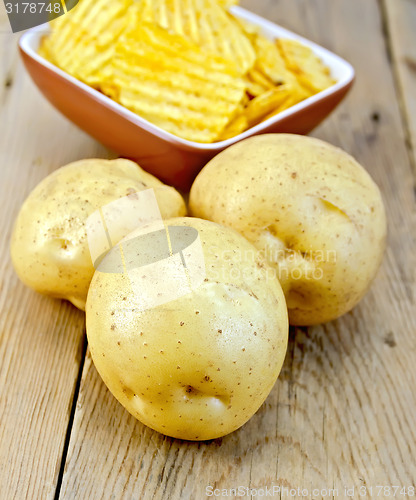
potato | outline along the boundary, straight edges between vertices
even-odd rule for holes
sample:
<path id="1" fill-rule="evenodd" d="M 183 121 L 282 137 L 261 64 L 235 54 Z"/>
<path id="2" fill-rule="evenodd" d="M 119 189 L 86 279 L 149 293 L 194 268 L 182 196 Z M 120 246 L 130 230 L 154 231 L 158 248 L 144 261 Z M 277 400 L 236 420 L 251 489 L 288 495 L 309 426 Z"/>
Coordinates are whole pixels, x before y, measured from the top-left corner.
<path id="1" fill-rule="evenodd" d="M 287 346 L 288 328 L 287 308 L 281 287 L 275 276 L 268 277 L 268 266 L 259 257 L 259 252 L 244 238 L 234 231 L 211 222 L 193 218 L 179 218 L 166 221 L 171 233 L 172 227 L 197 229 L 207 277 L 192 292 L 143 310 L 138 305 L 147 299 L 143 294 L 133 294 L 128 273 L 101 272 L 99 267 L 91 283 L 86 306 L 86 318 L 88 341 L 94 364 L 110 391 L 129 412 L 147 426 L 169 436 L 190 440 L 207 440 L 222 436 L 240 427 L 256 412 L 271 390 L 281 369 Z M 161 272 L 158 278 L 161 292 L 167 280 L 166 272 Z M 128 236 L 129 240 L 137 238 L 142 233 L 140 228 Z M 116 247 L 103 260 L 111 259 Z"/>
<path id="2" fill-rule="evenodd" d="M 378 188 L 369 175 L 354 159 L 343 151 L 317 139 L 287 134 L 270 134 L 247 139 L 225 150 L 208 163 L 195 180 L 190 193 L 190 208 L 192 215 L 217 222 L 236 229 L 258 248 L 274 268 L 283 288 L 288 306 L 290 323 L 296 325 L 309 325 L 330 321 L 349 311 L 362 298 L 374 277 L 382 259 L 386 235 L 386 218 L 382 199 Z"/>
<path id="3" fill-rule="evenodd" d="M 157 179 L 143 170 L 136 163 L 123 159 L 113 160 L 91 159 L 72 163 L 57 170 L 47 177 L 33 190 L 24 203 L 17 217 L 11 241 L 11 254 L 14 267 L 21 280 L 28 286 L 41 293 L 54 297 L 67 299 L 80 309 L 84 310 L 88 288 L 94 272 L 88 245 L 85 224 L 88 216 L 101 207 L 116 199 L 153 187 L 163 218 L 186 215 L 186 207 L 180 194 L 173 188 L 166 186 Z"/>

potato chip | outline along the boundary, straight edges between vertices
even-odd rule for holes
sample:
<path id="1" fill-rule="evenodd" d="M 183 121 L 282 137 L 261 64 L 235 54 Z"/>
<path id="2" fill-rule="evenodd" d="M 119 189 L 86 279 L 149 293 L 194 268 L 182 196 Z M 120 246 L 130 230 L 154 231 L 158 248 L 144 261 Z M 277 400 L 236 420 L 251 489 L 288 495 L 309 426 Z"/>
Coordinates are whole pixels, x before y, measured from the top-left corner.
<path id="1" fill-rule="evenodd" d="M 53 31 L 49 39 L 49 51 L 51 60 L 64 70 L 79 79 L 93 86 L 99 86 L 100 81 L 107 76 L 107 65 L 114 55 L 115 43 L 128 24 L 131 17 L 127 14 L 129 7 L 133 6 L 133 0 L 113 0 L 109 3 L 105 0 L 82 0 L 73 10 L 52 22 Z"/>
<path id="2" fill-rule="evenodd" d="M 187 37 L 201 47 L 221 56 L 235 66 L 241 74 L 245 74 L 254 65 L 256 57 L 252 44 L 235 18 L 229 15 L 218 0 L 142 0 L 141 20 L 145 22 L 154 23 L 176 34 Z"/>
<path id="3" fill-rule="evenodd" d="M 296 104 L 297 104 L 303 100 L 305 99 L 301 96 L 293 93 L 289 93 L 289 97 L 285 100 L 279 105 L 270 113 L 264 117 L 262 121 L 265 121 L 290 108 Z"/>
<path id="4" fill-rule="evenodd" d="M 257 35 L 253 38 L 253 42 L 257 55 L 256 66 L 274 85 L 287 84 L 294 86 L 297 82 L 296 76 L 287 68 L 285 60 L 282 56 L 275 42 L 261 35 Z"/>
<path id="5" fill-rule="evenodd" d="M 300 84 L 314 93 L 324 90 L 335 83 L 331 76 L 329 70 L 315 54 L 310 48 L 295 40 L 283 39 L 276 40 L 276 42 L 281 54 L 285 61 L 288 68 L 296 74 Z"/>
<path id="6" fill-rule="evenodd" d="M 257 58 L 255 68 L 249 73 L 249 77 L 268 90 L 277 85 L 283 85 L 293 93 L 296 101 L 305 99 L 314 93 L 303 87 L 296 74 L 289 69 L 277 46 L 275 41 L 270 40 L 262 35 L 257 34 L 253 38 L 253 44 L 256 50 Z M 258 94 L 250 94 L 253 95 L 260 95 Z"/>
<path id="7" fill-rule="evenodd" d="M 272 89 L 275 85 L 263 72 L 258 70 L 259 69 L 252 69 L 248 74 L 248 79 L 252 82 L 260 86 L 266 91 Z"/>
<path id="8" fill-rule="evenodd" d="M 50 39 L 49 37 L 45 36 L 44 35 L 41 39 L 40 44 L 38 51 L 39 55 L 52 62 L 51 46 Z"/>
<path id="9" fill-rule="evenodd" d="M 116 90 L 115 99 L 126 107 L 165 130 L 186 139 L 201 142 L 214 142 L 236 113 L 245 96 L 245 81 L 223 59 L 208 53 L 192 42 L 178 35 L 172 34 L 156 25 L 144 23 L 121 37 L 116 48 L 116 56 L 111 64 L 112 76 L 111 83 Z"/>
<path id="10" fill-rule="evenodd" d="M 241 18 L 236 18 L 236 20 L 239 25 L 243 30 L 244 32 L 250 39 L 253 43 L 252 37 L 253 39 L 253 36 L 258 34 L 261 32 L 261 28 L 257 25 L 251 23 Z"/>
<path id="11" fill-rule="evenodd" d="M 227 10 L 231 8 L 231 7 L 239 4 L 240 3 L 239 0 L 217 0 L 217 3 L 222 7 Z"/>
<path id="12" fill-rule="evenodd" d="M 264 93 L 250 101 L 246 108 L 245 113 L 249 126 L 250 127 L 254 126 L 263 120 L 265 116 L 269 115 L 287 100 L 290 96 L 290 90 L 284 86 L 278 86 Z"/>
<path id="13" fill-rule="evenodd" d="M 217 139 L 221 141 L 229 139 L 236 136 L 240 134 L 249 128 L 249 124 L 246 116 L 243 110 L 238 114 L 227 126 L 223 131 Z"/>
<path id="14" fill-rule="evenodd" d="M 247 78 L 246 81 L 246 87 L 247 85 L 246 91 L 248 96 L 252 98 L 256 97 L 270 89 L 266 88 L 249 78 Z"/>

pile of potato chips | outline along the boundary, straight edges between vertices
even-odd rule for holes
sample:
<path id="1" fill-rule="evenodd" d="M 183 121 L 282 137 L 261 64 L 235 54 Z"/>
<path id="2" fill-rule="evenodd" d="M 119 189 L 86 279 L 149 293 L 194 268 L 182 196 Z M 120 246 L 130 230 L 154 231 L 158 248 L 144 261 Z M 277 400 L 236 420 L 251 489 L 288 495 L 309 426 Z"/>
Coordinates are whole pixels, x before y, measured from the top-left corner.
<path id="1" fill-rule="evenodd" d="M 330 71 L 310 49 L 296 41 L 287 39 L 270 40 L 262 35 L 255 26 L 240 21 L 229 12 L 229 8 L 237 2 L 232 0 L 111 0 L 81 0 L 71 12 L 52 21 L 52 34 L 44 39 L 40 49 L 42 55 L 71 75 L 104 93 L 116 101 L 154 124 L 175 135 L 191 141 L 211 143 L 232 137 L 334 84 Z"/>

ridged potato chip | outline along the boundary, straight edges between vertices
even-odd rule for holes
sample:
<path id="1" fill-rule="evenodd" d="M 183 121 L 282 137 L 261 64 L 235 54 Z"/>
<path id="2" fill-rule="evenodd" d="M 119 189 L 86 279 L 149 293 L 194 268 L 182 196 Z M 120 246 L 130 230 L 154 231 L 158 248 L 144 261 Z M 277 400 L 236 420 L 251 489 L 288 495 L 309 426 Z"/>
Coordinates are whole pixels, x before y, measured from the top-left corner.
<path id="1" fill-rule="evenodd" d="M 265 117 L 271 113 L 284 103 L 291 96 L 290 89 L 282 85 L 283 86 L 276 87 L 258 96 L 249 102 L 245 111 L 245 115 L 247 119 L 249 127 L 253 127 L 262 121 Z"/>
<path id="2" fill-rule="evenodd" d="M 151 122 L 172 133 L 186 139 L 201 142 L 211 142 L 217 139 L 220 134 L 235 115 L 245 96 L 245 81 L 223 59 L 207 53 L 194 43 L 178 35 L 173 34 L 154 24 L 145 23 L 122 36 L 116 48 L 116 56 L 111 65 L 112 75 L 111 84 L 115 93 L 114 98 L 123 105 Z"/>
<path id="3" fill-rule="evenodd" d="M 193 41 L 201 47 L 219 55 L 234 65 L 241 74 L 246 74 L 249 69 L 253 67 L 256 59 L 256 53 L 250 41 L 237 21 L 224 8 L 231 2 L 220 2 L 216 0 L 142 0 L 141 18 L 143 22 L 154 23 L 171 32 L 185 37 Z"/>
<path id="4" fill-rule="evenodd" d="M 129 24 L 131 18 L 128 13 L 130 8 L 134 6 L 134 0 L 113 0 L 109 2 L 105 0 L 82 0 L 76 7 L 64 16 L 58 18 L 52 22 L 52 33 L 48 40 L 47 46 L 49 57 L 54 63 L 73 76 L 90 85 L 99 87 L 101 81 L 109 76 L 107 63 L 114 57 L 115 45 L 116 41 Z"/>
<path id="5" fill-rule="evenodd" d="M 244 108 L 227 126 L 223 131 L 217 140 L 223 141 L 221 140 L 226 140 L 236 136 L 242 133 L 249 128 L 249 124 L 244 110 Z"/>
<path id="6" fill-rule="evenodd" d="M 275 42 L 261 35 L 256 35 L 253 39 L 254 46 L 257 54 L 256 67 L 275 85 L 286 84 L 294 86 L 297 82 L 296 76 L 287 68 L 286 63 L 279 50 Z"/>
<path id="7" fill-rule="evenodd" d="M 227 10 L 233 6 L 234 6 L 239 4 L 239 0 L 217 0 L 218 4 Z"/>
<path id="8" fill-rule="evenodd" d="M 273 88 L 275 85 L 267 76 L 267 75 L 262 72 L 263 71 L 256 69 L 252 69 L 248 74 L 248 79 L 253 83 L 259 86 L 263 89 L 263 92 L 267 91 Z"/>
<path id="9" fill-rule="evenodd" d="M 276 43 L 289 69 L 293 71 L 297 76 L 299 83 L 314 94 L 324 90 L 334 84 L 334 81 L 330 74 L 329 70 L 315 54 L 310 48 L 295 40 L 283 39 L 279 39 Z"/>

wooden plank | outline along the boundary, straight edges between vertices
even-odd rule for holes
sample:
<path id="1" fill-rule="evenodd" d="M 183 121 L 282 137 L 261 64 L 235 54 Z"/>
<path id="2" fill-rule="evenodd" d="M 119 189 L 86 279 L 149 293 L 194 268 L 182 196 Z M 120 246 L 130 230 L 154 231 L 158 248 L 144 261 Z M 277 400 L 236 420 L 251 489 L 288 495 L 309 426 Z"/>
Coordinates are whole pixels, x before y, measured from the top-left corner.
<path id="1" fill-rule="evenodd" d="M 1 278 L 0 293 L 0 498 L 5 499 L 47 499 L 54 498 L 75 387 L 84 351 L 84 315 L 68 303 L 42 297 L 20 283 L 12 268 L 9 253 L 9 244 L 13 223 L 21 204 L 32 188 L 45 176 L 59 166 L 75 159 L 106 153 L 102 148 L 57 113 L 43 98 L 32 84 L 19 59 L 17 51 L 18 35 L 12 35 L 2 8 L 0 28 L 0 184 L 1 211 L 0 216 L 0 274 Z"/>
<path id="2" fill-rule="evenodd" d="M 416 2 L 413 0 L 383 0 L 384 9 L 386 17 L 385 21 L 389 38 L 393 63 L 396 73 L 397 80 L 401 93 L 401 102 L 406 123 L 410 152 L 413 163 L 413 167 L 416 171 L 416 85 Z"/>
<path id="3" fill-rule="evenodd" d="M 348 59 L 357 69 L 357 81 L 354 90 L 338 110 L 314 134 L 346 149 L 366 166 L 382 189 L 389 218 L 389 247 L 381 270 L 371 291 L 355 310 L 341 319 L 323 326 L 293 330 L 284 369 L 272 393 L 257 414 L 239 431 L 213 442 L 189 443 L 165 437 L 146 428 L 127 413 L 108 392 L 96 372 L 88 355 L 84 368 L 60 498 L 121 499 L 196 499 L 205 498 L 206 486 L 221 488 L 246 487 L 259 488 L 276 484 L 294 488 L 307 488 L 310 495 L 314 488 L 337 488 L 339 493 L 330 497 L 344 498 L 344 487 L 355 488 L 354 498 L 358 497 L 358 488 L 382 485 L 410 486 L 415 479 L 416 434 L 415 355 L 416 350 L 415 263 L 415 204 L 412 188 L 414 181 L 408 158 L 397 96 L 386 50 L 379 7 L 376 0 L 269 0 L 245 0 L 243 5 L 319 42 Z M 327 498 L 324 492 L 312 498 Z"/>

